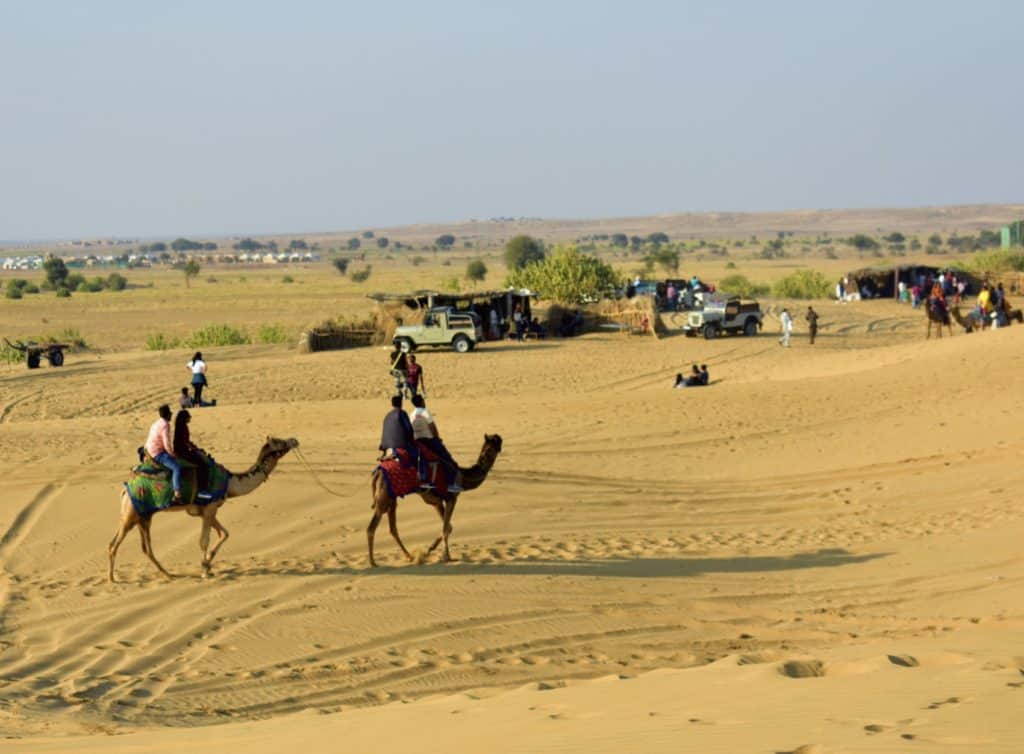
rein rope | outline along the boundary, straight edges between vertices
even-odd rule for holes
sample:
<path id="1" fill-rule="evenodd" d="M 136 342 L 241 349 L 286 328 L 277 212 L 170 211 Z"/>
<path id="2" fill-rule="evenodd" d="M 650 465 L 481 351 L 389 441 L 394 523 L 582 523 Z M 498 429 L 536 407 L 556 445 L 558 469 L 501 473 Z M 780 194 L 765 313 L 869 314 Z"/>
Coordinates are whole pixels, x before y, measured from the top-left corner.
<path id="1" fill-rule="evenodd" d="M 316 472 L 298 447 L 293 449 L 293 452 L 305 467 L 312 477 L 317 485 L 329 494 L 337 497 L 344 498 L 349 496 L 335 491 L 330 488 L 321 480 Z"/>

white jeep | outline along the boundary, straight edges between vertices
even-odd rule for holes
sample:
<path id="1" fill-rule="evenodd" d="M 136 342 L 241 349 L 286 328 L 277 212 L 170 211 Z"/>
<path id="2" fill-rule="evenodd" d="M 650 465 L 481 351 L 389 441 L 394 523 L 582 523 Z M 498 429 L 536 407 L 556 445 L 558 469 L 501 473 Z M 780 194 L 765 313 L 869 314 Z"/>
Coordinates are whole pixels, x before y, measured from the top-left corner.
<path id="1" fill-rule="evenodd" d="M 482 322 L 474 312 L 458 311 L 450 307 L 428 309 L 421 324 L 401 325 L 397 327 L 393 336 L 393 343 L 404 352 L 408 353 L 422 346 L 451 346 L 457 353 L 465 353 L 473 349 L 483 338 Z"/>
<path id="2" fill-rule="evenodd" d="M 703 309 L 689 312 L 683 330 L 687 336 L 703 335 L 705 339 L 714 339 L 722 333 L 736 334 L 740 333 L 749 337 L 755 336 L 763 324 L 763 316 L 757 301 L 746 301 L 735 298 L 718 299 L 706 298 Z"/>

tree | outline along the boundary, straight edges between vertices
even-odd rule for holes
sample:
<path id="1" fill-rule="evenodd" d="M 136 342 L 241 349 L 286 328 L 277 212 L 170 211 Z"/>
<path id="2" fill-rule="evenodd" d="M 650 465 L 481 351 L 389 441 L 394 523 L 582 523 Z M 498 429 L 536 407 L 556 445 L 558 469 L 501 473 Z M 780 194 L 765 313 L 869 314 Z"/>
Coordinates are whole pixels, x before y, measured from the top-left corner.
<path id="1" fill-rule="evenodd" d="M 216 251 L 218 248 L 218 244 L 214 242 L 207 242 L 202 245 L 203 250 L 208 251 Z"/>
<path id="2" fill-rule="evenodd" d="M 195 259 L 190 258 L 183 266 L 182 269 L 184 273 L 186 281 L 186 287 L 190 287 L 190 279 L 196 277 L 200 274 L 200 266 Z"/>
<path id="3" fill-rule="evenodd" d="M 618 247 L 625 247 L 629 245 L 629 240 L 626 234 L 622 233 L 616 233 L 611 235 L 611 245 Z"/>
<path id="4" fill-rule="evenodd" d="M 187 251 L 202 250 L 203 244 L 189 240 L 186 238 L 180 237 L 171 242 L 171 249 L 178 252 Z"/>
<path id="5" fill-rule="evenodd" d="M 349 263 L 349 260 L 345 258 L 336 258 L 333 262 L 335 267 L 341 275 L 345 275 L 347 271 Z"/>
<path id="6" fill-rule="evenodd" d="M 943 238 L 937 233 L 933 233 L 928 239 L 928 245 L 935 247 L 941 247 L 943 243 Z"/>
<path id="7" fill-rule="evenodd" d="M 666 274 L 677 273 L 679 268 L 679 252 L 668 248 L 658 248 L 647 256 L 653 264 L 660 265 Z"/>
<path id="8" fill-rule="evenodd" d="M 163 242 L 156 242 L 150 245 L 150 251 L 157 253 L 162 253 L 167 251 L 167 244 Z"/>
<path id="9" fill-rule="evenodd" d="M 873 238 L 864 234 L 856 234 L 847 240 L 847 243 L 861 251 L 869 251 L 879 248 L 879 243 Z"/>
<path id="10" fill-rule="evenodd" d="M 306 250 L 308 246 L 306 241 L 302 239 L 294 239 L 289 242 L 288 249 L 291 250 Z"/>
<path id="11" fill-rule="evenodd" d="M 656 232 L 649 234 L 647 238 L 648 242 L 655 244 L 661 244 L 668 243 L 669 239 L 668 235 L 662 232 Z"/>
<path id="12" fill-rule="evenodd" d="M 620 286 L 620 277 L 612 267 L 600 261 L 597 257 L 581 253 L 575 245 L 556 246 L 551 255 L 542 260 L 510 272 L 508 284 L 515 287 L 530 289 L 545 298 L 562 304 L 577 305 L 587 300 L 596 299 Z"/>
<path id="13" fill-rule="evenodd" d="M 483 280 L 487 277 L 488 270 L 485 263 L 479 259 L 475 259 L 468 263 L 465 276 L 469 281 L 478 282 Z"/>
<path id="14" fill-rule="evenodd" d="M 903 233 L 898 232 L 893 232 L 883 238 L 887 243 L 894 244 L 902 244 L 906 242 L 906 238 Z"/>
<path id="15" fill-rule="evenodd" d="M 262 245 L 258 242 L 250 238 L 244 238 L 232 247 L 237 250 L 249 252 L 258 250 L 262 248 Z"/>
<path id="16" fill-rule="evenodd" d="M 42 266 L 46 276 L 46 280 L 50 287 L 56 289 L 64 286 L 68 275 L 68 270 L 63 260 L 55 256 L 51 255 L 47 257 Z"/>
<path id="17" fill-rule="evenodd" d="M 435 244 L 439 247 L 446 249 L 450 248 L 454 244 L 456 239 L 453 235 L 449 234 L 443 234 L 436 239 Z"/>
<path id="18" fill-rule="evenodd" d="M 384 249 L 388 247 L 390 243 L 388 237 L 377 237 L 376 241 L 378 248 Z"/>
<path id="19" fill-rule="evenodd" d="M 362 233 L 362 237 L 365 239 L 373 239 L 375 235 L 373 231 L 366 231 Z"/>
<path id="20" fill-rule="evenodd" d="M 508 270 L 520 269 L 531 263 L 543 260 L 545 256 L 544 246 L 542 242 L 527 235 L 518 235 L 508 241 L 505 248 L 504 256 Z"/>
<path id="21" fill-rule="evenodd" d="M 357 250 L 361 247 L 361 243 L 359 238 L 353 237 L 348 240 L 347 245 L 348 250 Z"/>

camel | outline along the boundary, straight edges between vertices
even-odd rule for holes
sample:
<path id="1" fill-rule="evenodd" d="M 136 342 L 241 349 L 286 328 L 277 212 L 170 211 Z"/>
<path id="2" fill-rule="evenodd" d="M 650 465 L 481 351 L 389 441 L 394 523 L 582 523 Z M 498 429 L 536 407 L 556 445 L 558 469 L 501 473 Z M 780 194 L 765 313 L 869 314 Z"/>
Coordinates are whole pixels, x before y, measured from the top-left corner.
<path id="1" fill-rule="evenodd" d="M 240 474 L 230 473 L 226 497 L 201 507 L 193 505 L 179 505 L 164 509 L 168 511 L 183 511 L 202 518 L 200 545 L 202 560 L 203 576 L 208 577 L 212 571 L 212 562 L 215 556 L 228 537 L 230 532 L 217 520 L 217 512 L 227 499 L 247 495 L 262 485 L 267 480 L 281 458 L 300 444 L 295 438 L 281 439 L 268 436 L 266 442 L 260 450 L 255 464 L 245 472 Z M 118 548 L 128 533 L 138 524 L 143 552 L 164 576 L 169 579 L 173 577 L 156 558 L 153 550 L 150 531 L 152 516 L 141 517 L 136 511 L 126 491 L 122 490 L 120 500 L 121 505 L 118 529 L 108 547 L 109 565 L 108 581 L 115 582 L 115 560 Z M 215 545 L 210 549 L 210 531 L 212 527 L 218 533 L 218 539 Z"/>
<path id="2" fill-rule="evenodd" d="M 388 515 L 390 532 L 408 561 L 412 562 L 413 558 L 402 542 L 397 527 L 397 499 L 390 495 L 379 465 L 372 474 L 371 485 L 374 512 L 367 528 L 367 533 L 370 567 L 377 567 L 374 555 L 374 534 L 383 515 Z M 484 435 L 484 443 L 476 463 L 471 468 L 461 468 L 463 490 L 472 490 L 482 485 L 502 448 L 502 438 L 498 435 Z M 443 542 L 443 562 L 452 562 L 449 546 L 449 537 L 452 531 L 451 519 L 459 495 L 454 495 L 448 502 L 429 490 L 421 490 L 417 494 L 437 511 L 442 521 L 442 531 L 427 551 L 428 556 Z"/>
<path id="3" fill-rule="evenodd" d="M 942 328 L 944 324 L 949 330 L 950 338 L 954 334 L 952 333 L 950 316 L 948 310 L 938 311 L 932 306 L 931 300 L 927 300 L 924 307 L 928 324 L 926 340 L 931 338 L 932 324 L 936 325 L 938 338 L 942 338 Z"/>
<path id="4" fill-rule="evenodd" d="M 976 330 L 983 330 L 993 325 L 990 317 L 979 316 L 975 310 L 971 310 L 966 317 L 962 315 L 958 306 L 953 306 L 950 311 L 953 318 L 968 334 Z M 1006 310 L 1008 325 L 1014 321 L 1024 324 L 1024 313 L 1019 309 L 1010 308 L 1008 305 Z"/>

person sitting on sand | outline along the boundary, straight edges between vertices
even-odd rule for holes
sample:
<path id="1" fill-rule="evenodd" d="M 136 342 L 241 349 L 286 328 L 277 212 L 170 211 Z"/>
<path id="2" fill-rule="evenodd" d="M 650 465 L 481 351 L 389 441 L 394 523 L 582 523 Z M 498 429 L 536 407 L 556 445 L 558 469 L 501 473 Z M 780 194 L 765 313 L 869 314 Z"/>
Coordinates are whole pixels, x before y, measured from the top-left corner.
<path id="1" fill-rule="evenodd" d="M 701 383 L 701 373 L 697 365 L 698 364 L 693 364 L 689 375 L 684 379 L 681 374 L 676 374 L 676 381 L 674 385 L 675 388 L 682 388 L 695 386 L 699 386 Z"/>
<path id="2" fill-rule="evenodd" d="M 189 393 L 189 388 L 186 386 L 181 389 L 181 394 L 179 398 L 179 405 L 182 410 L 190 408 L 195 405 L 193 400 Z"/>
<path id="3" fill-rule="evenodd" d="M 416 394 L 411 400 L 415 408 L 412 414 L 412 425 L 415 440 L 429 450 L 441 460 L 445 467 L 447 477 L 450 481 L 448 485 L 448 491 L 454 493 L 463 491 L 459 467 L 440 438 L 434 418 L 426 407 L 424 397 Z"/>
<path id="4" fill-rule="evenodd" d="M 167 404 L 162 404 L 158 410 L 159 418 L 151 426 L 144 447 L 147 454 L 159 465 L 171 471 L 171 478 L 174 495 L 173 499 L 174 503 L 181 503 L 180 480 L 181 470 L 173 451 L 173 447 L 170 436 L 170 420 L 172 416 L 171 410 Z"/>
<path id="5" fill-rule="evenodd" d="M 684 377 L 683 377 L 682 373 L 677 373 L 675 377 L 673 388 L 677 389 L 679 388 L 683 388 L 686 386 Z"/>
<path id="6" fill-rule="evenodd" d="M 708 386 L 710 378 L 708 370 L 706 364 L 702 364 L 700 368 L 700 386 Z"/>

